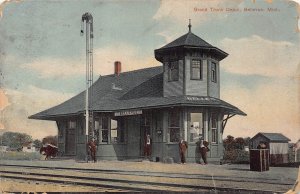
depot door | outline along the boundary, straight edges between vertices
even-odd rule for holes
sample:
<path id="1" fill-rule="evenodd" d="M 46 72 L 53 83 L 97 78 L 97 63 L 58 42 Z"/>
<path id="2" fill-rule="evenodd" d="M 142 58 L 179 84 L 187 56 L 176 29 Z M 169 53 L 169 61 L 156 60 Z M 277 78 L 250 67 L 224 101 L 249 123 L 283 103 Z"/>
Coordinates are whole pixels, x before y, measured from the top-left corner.
<path id="1" fill-rule="evenodd" d="M 76 144 L 75 139 L 75 129 L 73 128 L 71 129 L 67 129 L 66 132 L 66 141 L 65 154 L 68 155 L 75 155 L 75 148 Z"/>
<path id="2" fill-rule="evenodd" d="M 151 115 L 149 114 L 144 114 L 141 116 L 140 129 L 140 156 L 144 156 L 145 154 L 146 137 L 148 135 L 150 135 L 151 137 L 150 130 L 150 121 Z"/>

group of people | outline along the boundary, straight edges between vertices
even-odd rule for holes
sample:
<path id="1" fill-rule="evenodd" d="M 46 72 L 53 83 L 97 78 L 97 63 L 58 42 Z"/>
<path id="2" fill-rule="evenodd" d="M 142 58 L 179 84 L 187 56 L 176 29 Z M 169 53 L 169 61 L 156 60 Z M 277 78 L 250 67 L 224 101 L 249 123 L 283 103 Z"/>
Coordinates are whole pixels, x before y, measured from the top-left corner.
<path id="1" fill-rule="evenodd" d="M 203 140 L 203 138 L 200 138 L 199 145 L 199 150 L 200 154 L 205 166 L 207 163 L 207 152 L 210 151 L 208 147 L 209 143 L 208 142 Z M 185 155 L 188 148 L 188 145 L 186 141 L 185 141 L 181 138 L 179 143 L 179 147 L 180 159 L 181 163 L 184 164 L 186 163 L 186 157 Z M 202 164 L 201 162 L 201 158 L 200 160 L 200 164 Z"/>
<path id="2" fill-rule="evenodd" d="M 199 150 L 200 154 L 205 166 L 207 163 L 207 152 L 209 152 L 210 151 L 208 147 L 209 143 L 206 141 L 201 137 L 199 140 Z M 181 138 L 179 142 L 179 150 L 180 160 L 182 164 L 185 164 L 186 162 L 186 152 L 188 148 L 188 143 Z M 144 154 L 145 158 L 149 158 L 151 155 L 151 150 L 152 140 L 149 134 L 147 134 L 145 140 L 144 150 Z M 200 160 L 200 164 L 202 164 L 201 162 L 201 158 Z"/>

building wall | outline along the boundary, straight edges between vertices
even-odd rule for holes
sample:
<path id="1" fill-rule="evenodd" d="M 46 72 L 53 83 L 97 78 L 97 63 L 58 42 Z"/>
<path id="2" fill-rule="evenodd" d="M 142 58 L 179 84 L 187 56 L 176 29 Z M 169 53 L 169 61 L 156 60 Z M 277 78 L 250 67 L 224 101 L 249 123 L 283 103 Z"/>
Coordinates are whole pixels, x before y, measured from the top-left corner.
<path id="1" fill-rule="evenodd" d="M 127 148 L 127 157 L 128 159 L 139 158 L 141 155 L 141 144 L 140 144 L 142 139 L 140 129 L 140 116 L 130 116 L 132 117 L 128 117 L 127 124 L 128 137 Z"/>
<path id="2" fill-rule="evenodd" d="M 59 151 L 63 152 L 64 154 L 65 152 L 65 145 L 66 129 L 66 121 L 62 120 L 58 120 L 60 121 L 56 121 L 56 122 L 58 129 L 58 147 Z"/>
<path id="3" fill-rule="evenodd" d="M 143 149 L 140 124 L 141 115 L 136 115 L 132 116 L 126 116 L 125 121 L 125 143 L 102 143 L 97 146 L 97 160 L 114 160 L 137 159 L 143 159 Z M 166 159 L 171 158 L 176 163 L 180 162 L 179 153 L 179 149 L 178 142 L 170 142 L 169 140 L 168 117 L 169 109 L 159 109 L 150 111 L 151 118 L 150 131 L 152 142 L 152 152 L 151 159 L 162 161 L 166 161 Z M 188 143 L 189 147 L 186 155 L 187 161 L 192 163 L 199 162 L 200 158 L 199 151 L 199 141 L 189 142 L 190 136 L 190 118 L 189 114 L 192 112 L 202 112 L 203 118 L 203 138 L 211 143 L 211 131 L 210 110 L 206 108 L 181 108 L 180 121 L 180 133 Z M 86 151 L 85 134 L 85 122 L 83 117 L 77 117 L 76 132 L 76 159 L 81 160 L 85 160 Z M 223 155 L 223 145 L 221 141 L 219 141 L 214 144 L 210 143 L 209 147 L 211 152 L 208 152 L 208 162 L 220 163 L 220 159 Z M 64 149 L 65 139 L 66 135 L 64 132 L 67 127 L 67 120 L 58 125 L 60 130 L 62 130 L 59 136 L 59 150 Z M 218 130 L 221 131 L 222 123 L 222 116 L 220 112 L 218 123 Z"/>
<path id="4" fill-rule="evenodd" d="M 82 116 L 80 117 L 78 117 L 76 124 L 76 143 L 76 148 L 75 150 L 76 154 L 76 158 L 80 160 L 85 160 L 86 156 L 87 149 L 86 140 L 85 122 L 85 118 Z"/>
<path id="5" fill-rule="evenodd" d="M 163 65 L 164 70 L 163 79 L 163 93 L 164 97 L 174 96 L 178 96 L 183 95 L 183 84 L 184 80 L 183 67 L 184 67 L 183 60 L 179 60 L 179 77 L 178 81 L 169 81 L 168 78 L 168 66 L 169 62 L 165 62 Z"/>
<path id="6" fill-rule="evenodd" d="M 207 70 L 208 66 L 207 64 L 207 60 L 202 58 L 196 57 L 190 57 L 186 56 L 185 59 L 185 94 L 188 95 L 202 96 L 206 96 L 208 95 L 207 84 Z M 191 80 L 191 60 L 194 59 L 198 59 L 202 60 L 202 77 L 203 75 L 202 80 Z"/>
<path id="7" fill-rule="evenodd" d="M 209 118 L 209 110 L 202 108 L 194 108 L 190 109 L 182 109 L 181 119 L 182 121 L 181 134 L 185 134 L 184 128 L 189 131 L 190 122 L 188 114 L 192 112 L 202 112 L 204 116 L 204 135 L 203 133 L 204 138 L 210 142 L 209 148 L 210 150 L 207 155 L 208 159 L 208 162 L 219 163 L 224 153 L 224 150 L 222 142 L 220 139 L 222 139 L 221 135 L 222 135 L 221 131 L 222 123 L 222 116 L 220 112 L 218 119 L 218 131 L 219 141 L 214 144 L 211 143 L 211 126 Z M 165 137 L 164 142 L 157 144 L 153 144 L 153 152 L 152 157 L 160 157 L 160 160 L 163 161 L 167 158 L 172 158 L 175 163 L 177 163 L 180 161 L 179 154 L 179 149 L 178 142 L 173 143 L 169 142 L 168 119 L 168 110 L 163 110 L 163 124 Z M 187 162 L 195 163 L 199 162 L 200 157 L 199 152 L 199 141 L 189 142 L 189 133 L 187 133 L 187 137 L 185 139 L 188 143 L 188 150 L 186 156 Z M 186 123 L 184 118 L 187 118 Z"/>
<path id="8" fill-rule="evenodd" d="M 207 62 L 208 67 L 207 76 L 207 84 L 208 96 L 214 97 L 216 98 L 220 98 L 220 75 L 219 62 L 216 60 L 210 58 Z M 216 76 L 217 74 L 217 82 L 213 82 L 212 79 L 211 72 L 212 66 L 212 62 L 216 63 L 216 67 L 217 71 Z"/>

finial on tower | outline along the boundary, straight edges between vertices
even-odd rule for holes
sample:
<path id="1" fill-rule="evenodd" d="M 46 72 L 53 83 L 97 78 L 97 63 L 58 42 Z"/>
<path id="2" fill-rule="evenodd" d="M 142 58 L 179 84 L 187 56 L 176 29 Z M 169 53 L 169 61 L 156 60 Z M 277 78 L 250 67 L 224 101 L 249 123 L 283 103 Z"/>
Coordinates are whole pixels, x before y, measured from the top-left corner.
<path id="1" fill-rule="evenodd" d="M 191 27 L 192 27 L 191 23 L 191 19 L 189 19 L 189 23 L 188 28 L 189 28 L 189 32 L 191 32 Z"/>

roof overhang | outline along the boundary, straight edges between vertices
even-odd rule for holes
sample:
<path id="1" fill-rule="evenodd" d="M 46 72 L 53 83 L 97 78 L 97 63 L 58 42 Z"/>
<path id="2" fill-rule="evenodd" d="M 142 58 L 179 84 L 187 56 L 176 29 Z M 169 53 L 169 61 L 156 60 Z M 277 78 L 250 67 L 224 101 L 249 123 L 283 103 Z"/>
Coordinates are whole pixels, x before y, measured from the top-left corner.
<path id="1" fill-rule="evenodd" d="M 188 50 L 190 49 L 197 50 L 210 53 L 212 54 L 220 61 L 227 57 L 229 54 L 220 49 L 216 47 L 205 47 L 193 46 L 185 45 L 183 46 L 179 46 L 168 48 L 162 48 L 154 50 L 154 54 L 156 59 L 157 60 L 163 63 L 163 56 L 169 52 L 181 50 L 182 51 Z"/>
<path id="2" fill-rule="evenodd" d="M 133 110 L 137 110 L 137 109 L 141 110 L 156 109 L 161 109 L 179 107 L 196 107 L 215 108 L 219 108 L 224 115 L 228 114 L 232 114 L 237 115 L 246 116 L 247 114 L 237 108 L 233 108 L 226 106 L 222 105 L 202 104 L 182 103 L 169 103 L 171 104 L 167 104 L 152 106 L 138 106 L 130 108 L 121 109 L 109 110 L 93 110 L 93 112 L 98 113 L 112 113 L 122 111 Z M 86 112 L 84 111 L 79 111 L 81 112 L 67 114 L 47 115 L 42 115 L 36 114 L 29 117 L 28 116 L 29 119 L 46 120 L 50 120 L 54 121 L 59 120 L 66 118 L 74 117 L 82 115 Z"/>

